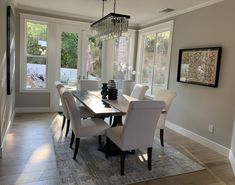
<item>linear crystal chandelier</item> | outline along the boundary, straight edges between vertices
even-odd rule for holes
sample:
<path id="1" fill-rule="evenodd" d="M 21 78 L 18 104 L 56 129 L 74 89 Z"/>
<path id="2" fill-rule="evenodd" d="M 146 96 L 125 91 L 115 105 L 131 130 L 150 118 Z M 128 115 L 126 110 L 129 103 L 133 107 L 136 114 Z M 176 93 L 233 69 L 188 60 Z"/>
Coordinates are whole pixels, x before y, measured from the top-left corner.
<path id="1" fill-rule="evenodd" d="M 120 37 L 121 36 L 123 32 L 127 32 L 128 31 L 128 27 L 130 16 L 128 15 L 118 14 L 114 11 L 116 11 L 116 0 L 114 0 L 114 4 L 113 13 L 109 13 L 108 15 L 104 16 L 104 1 L 107 1 L 105 0 L 101 0 L 103 1 L 102 14 L 102 18 L 92 24 L 91 23 L 91 27 L 92 35 L 97 38 L 98 38 L 102 41 L 112 39 L 116 37 Z"/>

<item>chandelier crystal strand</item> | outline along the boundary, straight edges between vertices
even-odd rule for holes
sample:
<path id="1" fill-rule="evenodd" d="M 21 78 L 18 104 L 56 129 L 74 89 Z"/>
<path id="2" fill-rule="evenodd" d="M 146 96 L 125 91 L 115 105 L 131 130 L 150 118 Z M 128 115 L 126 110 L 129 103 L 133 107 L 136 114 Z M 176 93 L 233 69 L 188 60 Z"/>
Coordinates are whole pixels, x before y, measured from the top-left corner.
<path id="1" fill-rule="evenodd" d="M 114 0 L 114 11 L 113 13 L 110 13 L 102 18 L 91 25 L 91 31 L 93 36 L 100 39 L 102 41 L 112 39 L 116 37 L 120 37 L 121 36 L 123 32 L 127 32 L 128 31 L 128 27 L 130 16 L 128 15 L 118 14 L 115 12 L 116 10 L 116 0 Z M 106 0 L 102 0 L 103 2 L 102 15 L 103 17 L 104 12 L 104 1 Z"/>

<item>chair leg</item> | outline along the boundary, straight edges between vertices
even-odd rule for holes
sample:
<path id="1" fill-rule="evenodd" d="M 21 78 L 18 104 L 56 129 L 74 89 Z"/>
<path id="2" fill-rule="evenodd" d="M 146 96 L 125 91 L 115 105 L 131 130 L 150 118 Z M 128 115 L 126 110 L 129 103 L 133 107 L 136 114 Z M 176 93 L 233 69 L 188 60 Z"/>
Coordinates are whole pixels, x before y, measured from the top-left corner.
<path id="1" fill-rule="evenodd" d="M 120 160 L 121 164 L 121 176 L 125 175 L 124 174 L 124 172 L 125 168 L 124 170 L 125 166 L 125 151 L 121 151 L 121 162 Z"/>
<path id="2" fill-rule="evenodd" d="M 61 130 L 63 130 L 65 124 L 66 118 L 63 114 L 63 121 L 62 125 Z"/>
<path id="3" fill-rule="evenodd" d="M 100 134 L 98 140 L 99 145 L 103 144 L 102 143 L 102 136 Z"/>
<path id="4" fill-rule="evenodd" d="M 160 138 L 161 146 L 165 147 L 164 146 L 164 129 L 160 129 Z"/>
<path id="5" fill-rule="evenodd" d="M 151 170 L 152 168 L 152 147 L 150 147 L 147 149 L 148 159 L 148 170 Z"/>
<path id="6" fill-rule="evenodd" d="M 71 149 L 74 141 L 75 136 L 73 130 L 72 133 L 70 145 L 70 147 Z"/>
<path id="7" fill-rule="evenodd" d="M 70 125 L 70 120 L 67 120 L 67 125 L 65 137 L 67 137 L 69 131 Z"/>
<path id="8" fill-rule="evenodd" d="M 114 117 L 110 116 L 109 118 L 110 118 L 109 124 L 111 127 L 112 123 L 112 118 Z"/>
<path id="9" fill-rule="evenodd" d="M 75 145 L 75 149 L 73 159 L 75 160 L 77 155 L 80 141 L 80 138 L 76 138 Z"/>
<path id="10" fill-rule="evenodd" d="M 107 136 L 106 138 L 106 142 L 105 155 L 106 159 L 108 159 L 109 155 L 109 150 L 110 140 Z"/>

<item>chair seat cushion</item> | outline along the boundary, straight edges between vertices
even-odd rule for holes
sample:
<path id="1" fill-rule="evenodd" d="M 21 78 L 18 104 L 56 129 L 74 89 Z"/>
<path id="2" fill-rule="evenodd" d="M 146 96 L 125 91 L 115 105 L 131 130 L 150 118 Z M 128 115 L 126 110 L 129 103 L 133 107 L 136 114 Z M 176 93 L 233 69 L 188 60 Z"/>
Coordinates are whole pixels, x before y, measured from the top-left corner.
<path id="1" fill-rule="evenodd" d="M 106 136 L 110 139 L 120 148 L 122 148 L 121 145 L 121 138 L 123 130 L 123 126 L 116 126 L 118 127 L 113 127 L 106 130 Z"/>
<path id="2" fill-rule="evenodd" d="M 75 137 L 87 137 L 92 136 L 103 135 L 105 134 L 105 130 L 109 128 L 108 124 L 106 122 L 99 118 L 91 118 L 93 119 L 89 119 L 81 120 L 81 127 L 79 131 L 78 129 L 78 136 Z"/>

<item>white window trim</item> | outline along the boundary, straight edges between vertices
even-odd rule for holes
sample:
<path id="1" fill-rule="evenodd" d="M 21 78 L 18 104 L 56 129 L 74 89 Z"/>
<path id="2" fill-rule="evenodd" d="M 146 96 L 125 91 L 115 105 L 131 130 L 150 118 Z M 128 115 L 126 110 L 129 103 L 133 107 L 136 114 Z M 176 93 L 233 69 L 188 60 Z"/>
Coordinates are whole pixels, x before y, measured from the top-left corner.
<path id="1" fill-rule="evenodd" d="M 29 15 L 21 14 L 20 17 L 20 92 L 49 92 L 48 85 L 48 78 L 49 80 L 48 73 L 49 75 L 48 66 L 49 52 L 50 44 L 48 43 L 49 33 L 50 31 L 49 27 L 49 23 L 45 20 L 43 18 L 43 20 L 39 17 L 35 18 L 35 16 L 32 16 L 32 17 Z M 42 89 L 27 89 L 26 86 L 26 82 L 27 64 L 27 48 L 26 43 L 27 45 L 26 36 L 26 22 L 28 21 L 42 23 L 47 25 L 47 66 L 47 75 L 46 88 Z"/>
<path id="2" fill-rule="evenodd" d="M 170 37 L 169 35 L 170 41 L 169 40 L 168 58 L 168 75 L 166 81 L 167 81 L 167 85 L 166 89 L 168 89 L 169 82 L 169 78 L 171 54 L 172 42 L 173 34 L 174 20 L 170 21 L 153 26 L 139 30 L 138 44 L 137 59 L 137 66 L 136 64 L 137 74 L 136 79 L 137 83 L 141 83 L 142 68 L 143 62 L 142 64 L 143 58 L 143 48 L 144 46 L 143 39 L 145 35 L 152 34 L 152 33 L 156 34 L 156 32 L 160 32 L 169 30 L 170 32 Z M 154 97 L 154 95 L 153 95 L 149 95 L 147 96 Z"/>

